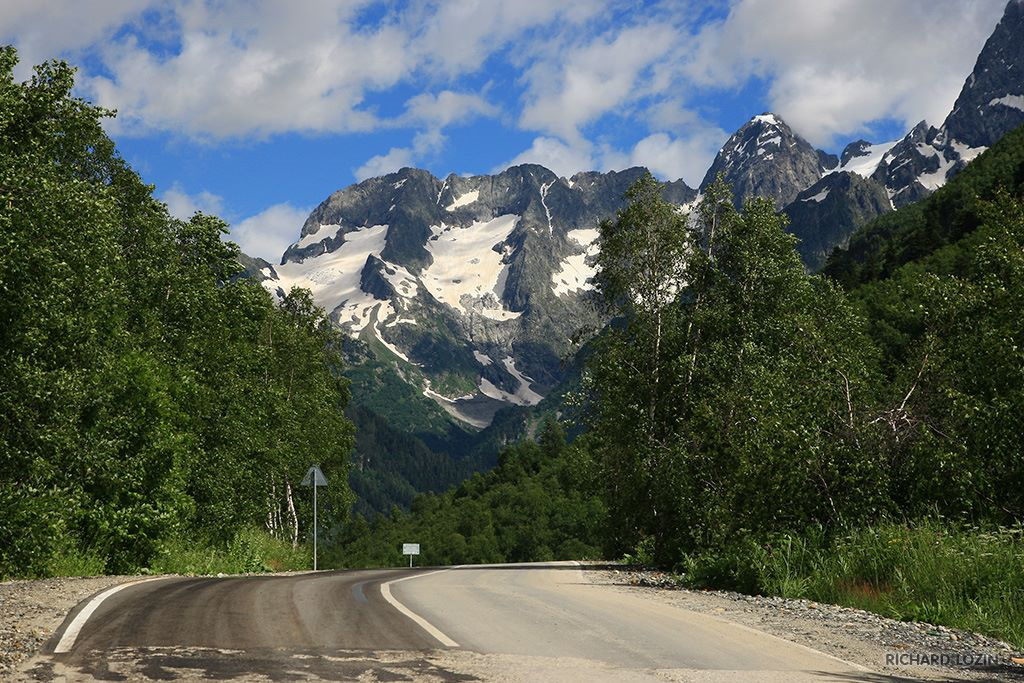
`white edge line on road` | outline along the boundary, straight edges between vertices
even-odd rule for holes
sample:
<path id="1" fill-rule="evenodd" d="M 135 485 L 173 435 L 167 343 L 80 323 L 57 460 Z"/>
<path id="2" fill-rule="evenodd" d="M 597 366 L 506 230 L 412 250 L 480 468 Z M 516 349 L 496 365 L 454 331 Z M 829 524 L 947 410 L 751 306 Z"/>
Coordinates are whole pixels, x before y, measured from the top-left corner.
<path id="1" fill-rule="evenodd" d="M 145 579 L 127 582 L 112 587 L 95 596 L 76 616 L 68 626 L 54 649 L 54 653 L 65 653 L 71 650 L 82 628 L 99 606 L 110 596 L 126 588 L 148 582 L 168 577 L 153 577 Z"/>
<path id="2" fill-rule="evenodd" d="M 443 569 L 422 574 L 417 574 L 382 583 L 380 587 L 381 593 L 384 599 L 401 613 L 412 620 L 437 640 L 447 647 L 458 647 L 458 643 L 439 630 L 425 619 L 412 611 L 400 602 L 391 594 L 390 585 L 399 582 L 429 576 L 433 574 L 449 571 L 449 569 Z"/>

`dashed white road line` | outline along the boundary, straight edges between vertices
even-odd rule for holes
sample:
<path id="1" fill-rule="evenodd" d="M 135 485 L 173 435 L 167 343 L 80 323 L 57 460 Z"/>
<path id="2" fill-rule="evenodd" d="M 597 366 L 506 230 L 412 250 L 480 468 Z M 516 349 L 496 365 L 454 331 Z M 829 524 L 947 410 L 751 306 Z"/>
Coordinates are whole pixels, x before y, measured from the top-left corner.
<path id="1" fill-rule="evenodd" d="M 412 579 L 421 578 L 434 574 L 449 571 L 451 569 L 443 569 L 422 574 L 417 574 L 382 583 L 380 587 L 381 593 L 384 599 L 401 613 L 409 618 L 426 631 L 433 637 L 447 647 L 458 647 L 458 643 L 449 637 L 422 617 L 412 611 L 400 602 L 391 594 L 390 585 L 396 583 Z"/>
<path id="2" fill-rule="evenodd" d="M 54 649 L 54 653 L 65 653 L 71 650 L 82 628 L 99 606 L 110 596 L 126 588 L 148 582 L 162 579 L 167 577 L 154 577 L 120 584 L 112 587 L 95 596 L 76 616 L 68 626 Z"/>

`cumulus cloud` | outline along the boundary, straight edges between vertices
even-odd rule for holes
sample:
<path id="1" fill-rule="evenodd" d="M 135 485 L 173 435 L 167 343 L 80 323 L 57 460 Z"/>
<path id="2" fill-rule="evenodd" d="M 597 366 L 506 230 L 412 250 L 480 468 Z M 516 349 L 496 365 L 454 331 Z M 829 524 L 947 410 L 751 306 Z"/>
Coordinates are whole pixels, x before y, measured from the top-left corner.
<path id="1" fill-rule="evenodd" d="M 197 211 L 213 215 L 221 215 L 224 210 L 223 198 L 217 195 L 205 190 L 195 194 L 190 194 L 178 183 L 174 183 L 170 188 L 159 195 L 159 199 L 166 204 L 171 215 L 182 220 L 190 219 Z"/>
<path id="2" fill-rule="evenodd" d="M 392 147 L 386 154 L 373 156 L 362 165 L 353 171 L 357 181 L 394 172 L 404 167 L 413 166 L 417 160 L 422 159 L 426 154 L 439 150 L 443 144 L 445 139 L 439 129 L 433 128 L 418 133 L 414 136 L 411 147 Z"/>
<path id="3" fill-rule="evenodd" d="M 20 60 L 15 75 L 19 80 L 27 79 L 33 66 L 51 58 L 62 52 L 72 53 L 110 37 L 117 27 L 140 16 L 151 3 L 133 0 L 82 0 L 74 5 L 77 11 L 69 11 L 68 3 L 63 0 L 5 0 L 0 18 L 0 44 L 14 44 L 18 47 Z"/>
<path id="4" fill-rule="evenodd" d="M 687 78 L 706 86 L 733 88 L 755 75 L 768 80 L 771 107 L 814 144 L 827 145 L 838 135 L 863 133 L 870 122 L 884 118 L 900 118 L 908 127 L 923 118 L 937 125 L 949 111 L 977 55 L 1001 15 L 1005 0 L 898 2 L 882 0 L 738 0 L 724 21 L 705 26 L 695 41 L 684 69 Z"/>
<path id="5" fill-rule="evenodd" d="M 372 130 L 377 117 L 362 106 L 367 90 L 394 86 L 413 66 L 403 46 L 409 38 L 395 26 L 385 24 L 368 31 L 357 31 L 343 20 L 345 13 L 333 3 L 303 3 L 301 9 L 273 1 L 246 5 L 190 3 L 177 6 L 175 15 L 181 26 L 180 49 L 169 56 L 155 50 L 133 33 L 106 45 L 100 52 L 110 75 L 92 75 L 83 84 L 99 104 L 119 109 L 118 130 L 123 133 L 168 130 L 199 138 L 262 137 L 281 132 L 347 132 Z"/>
<path id="6" fill-rule="evenodd" d="M 425 123 L 433 127 L 442 127 L 461 122 L 480 116 L 494 116 L 497 112 L 497 108 L 475 93 L 461 93 L 448 90 L 444 90 L 435 95 L 431 93 L 422 93 L 411 98 L 406 103 L 406 113 L 404 119 L 411 122 Z"/>
<path id="7" fill-rule="evenodd" d="M 243 252 L 251 256 L 263 258 L 271 263 L 278 263 L 285 250 L 298 238 L 302 226 L 311 210 L 307 208 L 296 207 L 289 203 L 282 203 L 271 206 L 259 213 L 233 224 L 230 229 L 230 239 L 238 244 Z"/>
<path id="8" fill-rule="evenodd" d="M 18 45 L 29 63 L 63 52 L 86 66 L 79 80 L 85 95 L 120 114 L 109 126 L 120 135 L 159 131 L 207 142 L 260 139 L 286 133 L 341 134 L 400 128 L 416 136 L 444 140 L 444 129 L 483 117 L 507 117 L 506 122 L 536 136 L 531 147 L 511 161 L 531 160 L 567 171 L 637 162 L 691 180 L 698 159 L 705 158 L 718 129 L 687 113 L 714 99 L 716 90 L 732 91 L 757 77 L 765 82 L 770 106 L 817 146 L 829 146 L 839 136 L 868 135 L 873 121 L 895 118 L 910 126 L 922 117 L 937 124 L 949 109 L 980 48 L 1000 16 L 1005 0 L 828 0 L 728 0 L 726 17 L 706 23 L 707 9 L 695 0 L 652 3 L 639 10 L 631 3 L 609 0 L 491 2 L 444 0 L 378 5 L 359 0 L 320 0 L 312 2 L 177 0 L 80 0 L 72 12 L 62 0 L 9 0 L 0 19 L 0 39 Z M 360 178 L 421 162 L 439 147 L 412 138 L 365 161 L 355 172 Z"/>
<path id="9" fill-rule="evenodd" d="M 413 166 L 414 153 L 411 147 L 391 147 L 387 153 L 373 156 L 352 172 L 358 182 L 371 177 L 379 176 L 394 172 L 404 167 Z"/>
<path id="10" fill-rule="evenodd" d="M 630 27 L 611 37 L 600 37 L 586 44 L 573 48 L 556 62 L 546 61 L 533 65 L 526 75 L 529 87 L 525 97 L 526 102 L 520 120 L 521 127 L 555 134 L 574 143 L 580 140 L 580 127 L 617 108 L 645 91 L 644 72 L 672 49 L 678 37 L 675 29 L 662 23 Z"/>
<path id="11" fill-rule="evenodd" d="M 514 2 L 481 2 L 473 0 L 428 2 L 405 17 L 407 25 L 420 27 L 415 43 L 418 54 L 442 75 L 449 77 L 478 71 L 493 54 L 503 51 L 513 40 L 520 39 L 526 32 L 547 29 L 542 39 L 561 30 L 572 30 L 608 12 L 608 0 L 576 0 L 571 3 L 553 3 L 548 0 L 518 0 Z M 524 53 L 529 54 L 533 48 L 541 46 L 534 42 Z M 517 50 L 508 56 L 514 59 Z"/>
<path id="12" fill-rule="evenodd" d="M 657 177 L 667 180 L 683 179 L 690 187 L 698 187 L 727 135 L 722 131 L 707 130 L 702 134 L 686 137 L 675 137 L 663 132 L 650 135 L 637 142 L 630 151 L 628 166 L 645 166 Z"/>

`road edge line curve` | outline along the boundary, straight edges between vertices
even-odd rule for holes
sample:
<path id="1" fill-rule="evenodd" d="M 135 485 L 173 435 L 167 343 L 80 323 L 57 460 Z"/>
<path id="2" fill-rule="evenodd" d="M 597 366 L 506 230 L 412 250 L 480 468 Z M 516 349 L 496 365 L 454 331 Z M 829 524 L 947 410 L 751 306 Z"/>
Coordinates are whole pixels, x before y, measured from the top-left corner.
<path id="1" fill-rule="evenodd" d="M 434 574 L 449 571 L 451 569 L 444 569 L 421 574 L 416 574 L 382 583 L 380 589 L 383 598 L 405 616 L 409 618 L 446 647 L 459 647 L 458 643 L 449 637 L 425 619 L 411 610 L 399 601 L 391 594 L 390 585 L 396 583 L 412 579 L 421 578 Z"/>
<path id="2" fill-rule="evenodd" d="M 53 651 L 56 655 L 69 652 L 74 645 L 81 630 L 92 615 L 104 601 L 112 595 L 126 588 L 153 581 L 170 577 L 152 577 L 144 579 L 119 584 L 105 590 L 92 598 L 70 623 L 65 630 Z"/>

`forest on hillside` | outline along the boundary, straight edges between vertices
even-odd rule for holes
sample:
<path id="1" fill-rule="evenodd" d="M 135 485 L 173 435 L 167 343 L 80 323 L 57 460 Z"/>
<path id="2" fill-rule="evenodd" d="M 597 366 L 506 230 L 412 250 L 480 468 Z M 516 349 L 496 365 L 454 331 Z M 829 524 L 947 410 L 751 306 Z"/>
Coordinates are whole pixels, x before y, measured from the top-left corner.
<path id="1" fill-rule="evenodd" d="M 74 71 L 61 61 L 40 65 L 28 83 L 14 81 L 15 50 L 0 49 L 0 337 L 0 578 L 79 572 L 125 573 L 148 568 L 171 549 L 237 546 L 252 528 L 262 528 L 292 547 L 306 540 L 312 509 L 298 484 L 309 465 L 318 462 L 333 481 L 325 497 L 327 520 L 345 515 L 352 500 L 346 479 L 354 429 L 342 413 L 348 399 L 334 332 L 305 293 L 297 290 L 278 304 L 262 287 L 239 278 L 238 247 L 222 240 L 227 226 L 214 216 L 197 214 L 187 221 L 175 220 L 119 155 L 102 128 L 102 118 L 113 115 L 71 95 Z"/>

